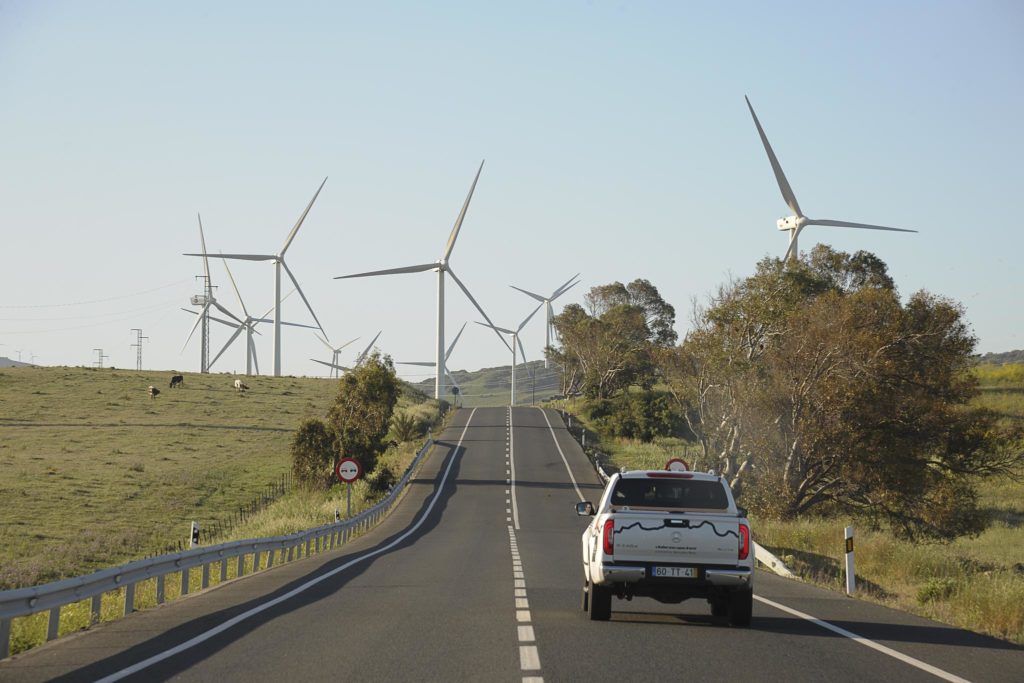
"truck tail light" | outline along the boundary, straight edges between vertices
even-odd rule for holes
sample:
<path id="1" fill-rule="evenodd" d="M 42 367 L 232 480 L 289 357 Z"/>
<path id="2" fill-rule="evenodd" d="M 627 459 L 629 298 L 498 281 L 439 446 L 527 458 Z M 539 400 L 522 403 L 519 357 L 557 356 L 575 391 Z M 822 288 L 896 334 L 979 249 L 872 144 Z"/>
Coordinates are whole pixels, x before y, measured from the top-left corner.
<path id="1" fill-rule="evenodd" d="M 750 548 L 750 533 L 749 528 L 746 524 L 740 523 L 738 528 L 739 532 L 739 548 L 738 559 L 743 560 L 748 559 Z"/>
<path id="2" fill-rule="evenodd" d="M 614 551 L 614 519 L 609 519 L 604 522 L 602 541 L 604 554 L 609 555 L 613 555 Z"/>

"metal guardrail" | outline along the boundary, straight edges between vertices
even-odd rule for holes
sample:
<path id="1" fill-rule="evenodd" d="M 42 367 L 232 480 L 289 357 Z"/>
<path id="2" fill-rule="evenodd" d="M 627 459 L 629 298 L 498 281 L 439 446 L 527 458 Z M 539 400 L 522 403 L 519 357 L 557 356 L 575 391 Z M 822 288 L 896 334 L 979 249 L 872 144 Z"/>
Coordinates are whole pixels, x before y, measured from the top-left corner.
<path id="1" fill-rule="evenodd" d="M 220 581 L 227 580 L 229 561 L 237 558 L 237 579 L 245 575 L 246 557 L 253 555 L 252 574 L 261 569 L 261 556 L 266 553 L 266 568 L 282 563 L 330 550 L 345 543 L 353 536 L 372 527 L 389 512 L 434 441 L 429 437 L 400 479 L 382 501 L 350 519 L 283 536 L 234 541 L 136 561 L 83 576 L 66 579 L 42 585 L 0 592 L 0 660 L 9 656 L 12 619 L 49 611 L 47 642 L 58 637 L 61 607 L 91 598 L 91 625 L 99 622 L 102 597 L 109 592 L 124 590 L 124 615 L 135 611 L 135 585 L 142 581 L 156 578 L 157 605 L 164 603 L 166 575 L 181 572 L 181 595 L 188 594 L 191 569 L 202 567 L 202 588 L 209 587 L 211 563 L 220 562 Z"/>

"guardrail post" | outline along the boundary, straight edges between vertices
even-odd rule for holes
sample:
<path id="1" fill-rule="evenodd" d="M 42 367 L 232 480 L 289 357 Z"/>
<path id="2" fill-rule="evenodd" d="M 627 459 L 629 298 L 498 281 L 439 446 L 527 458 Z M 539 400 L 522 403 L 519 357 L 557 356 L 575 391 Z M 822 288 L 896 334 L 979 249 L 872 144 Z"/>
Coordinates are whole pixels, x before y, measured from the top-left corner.
<path id="1" fill-rule="evenodd" d="M 258 549 L 252 554 L 254 555 L 253 566 L 253 573 L 258 572 L 260 567 L 260 559 L 261 553 Z"/>
<path id="2" fill-rule="evenodd" d="M 305 557 L 310 557 L 311 540 L 312 539 L 307 538 L 305 546 Z"/>
<path id="3" fill-rule="evenodd" d="M 93 625 L 99 623 L 101 614 L 102 602 L 102 593 L 95 595 L 91 598 L 90 617 L 90 624 Z"/>
<path id="4" fill-rule="evenodd" d="M 289 546 L 287 552 L 287 557 L 286 562 L 292 562 L 294 557 L 294 546 Z"/>
<path id="5" fill-rule="evenodd" d="M 222 558 L 220 561 L 220 582 L 224 583 L 227 579 L 227 574 L 228 562 L 227 558 Z"/>
<path id="6" fill-rule="evenodd" d="M 189 590 L 190 568 L 185 568 L 181 570 L 181 595 L 183 596 L 188 594 Z"/>
<path id="7" fill-rule="evenodd" d="M 210 579 L 210 563 L 204 563 L 202 567 L 202 588 L 205 589 L 209 587 Z"/>
<path id="8" fill-rule="evenodd" d="M 157 604 L 163 604 L 165 600 L 165 575 L 162 574 L 157 577 L 156 596 Z"/>
<path id="9" fill-rule="evenodd" d="M 49 615 L 47 635 L 47 642 L 51 641 L 57 638 L 58 634 L 61 606 L 56 606 L 50 610 Z"/>
<path id="10" fill-rule="evenodd" d="M 10 654 L 10 646 L 9 648 L 11 625 L 11 619 L 0 619 L 0 659 L 6 659 Z"/>
<path id="11" fill-rule="evenodd" d="M 135 583 L 128 583 L 125 588 L 125 597 L 124 610 L 123 614 L 127 615 L 134 611 Z"/>
<path id="12" fill-rule="evenodd" d="M 240 578 L 244 575 L 245 563 L 245 553 L 243 552 L 238 556 L 237 567 L 237 573 L 236 578 Z"/>
<path id="13" fill-rule="evenodd" d="M 276 553 L 276 549 L 273 548 L 268 551 L 267 566 L 268 569 L 273 567 L 274 561 L 274 557 Z"/>

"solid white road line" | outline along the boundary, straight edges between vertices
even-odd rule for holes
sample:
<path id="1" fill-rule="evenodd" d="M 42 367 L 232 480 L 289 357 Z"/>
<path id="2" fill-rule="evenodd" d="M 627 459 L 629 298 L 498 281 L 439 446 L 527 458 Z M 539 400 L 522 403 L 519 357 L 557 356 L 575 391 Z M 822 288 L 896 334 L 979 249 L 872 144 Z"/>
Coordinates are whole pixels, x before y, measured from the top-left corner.
<path id="1" fill-rule="evenodd" d="M 564 464 L 577 495 L 581 502 L 585 500 L 583 495 L 580 490 L 565 456 L 558 441 L 552 426 L 544 410 L 540 408 L 537 408 L 542 414 L 548 426 L 554 442 Z"/>
<path id="2" fill-rule="evenodd" d="M 182 643 L 98 680 L 98 683 L 104 683 L 116 681 L 143 670 L 157 663 L 198 645 L 242 622 L 298 595 L 312 587 L 359 563 L 386 552 L 401 543 L 418 529 L 429 515 L 443 491 L 453 465 L 457 458 L 452 456 L 443 474 L 434 496 L 423 513 L 413 525 L 389 544 L 360 556 L 295 588 L 284 594 L 232 618 Z M 476 409 L 477 408 L 473 408 L 457 444 L 456 453 L 460 448 Z"/>
<path id="3" fill-rule="evenodd" d="M 512 516 L 515 530 L 519 530 L 520 528 L 515 480 L 516 482 L 514 452 L 514 431 L 512 425 L 512 409 L 510 405 L 508 414 L 509 434 L 509 459 L 510 469 L 507 473 L 510 477 L 507 481 L 511 482 Z"/>
<path id="4" fill-rule="evenodd" d="M 914 658 L 863 637 L 820 619 L 755 594 L 753 599 L 792 615 L 811 622 L 821 627 L 908 664 L 952 683 L 970 683 L 967 679 L 962 678 Z"/>

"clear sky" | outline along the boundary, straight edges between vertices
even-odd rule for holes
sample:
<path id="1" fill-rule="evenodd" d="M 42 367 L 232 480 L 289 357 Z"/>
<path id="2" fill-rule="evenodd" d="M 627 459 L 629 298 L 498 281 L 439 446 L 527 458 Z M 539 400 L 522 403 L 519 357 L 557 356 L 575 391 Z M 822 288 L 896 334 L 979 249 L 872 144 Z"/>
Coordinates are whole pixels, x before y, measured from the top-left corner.
<path id="1" fill-rule="evenodd" d="M 533 308 L 510 284 L 545 293 L 580 271 L 582 283 L 556 303 L 579 301 L 589 286 L 647 277 L 677 309 L 677 330 L 685 335 L 692 306 L 730 276 L 747 276 L 762 256 L 783 254 L 788 242 L 774 222 L 787 212 L 742 96 L 748 95 L 807 215 L 917 229 L 919 235 L 810 227 L 800 237 L 805 250 L 821 240 L 843 250 L 868 249 L 887 262 L 903 296 L 923 288 L 963 303 L 982 352 L 1024 348 L 1021 201 L 1024 173 L 1024 4 L 1017 2 L 595 2 L 337 2 L 254 3 L 0 2 L 0 355 L 47 364 L 90 365 L 101 347 L 110 366 L 135 367 L 132 328 L 144 329 L 146 368 L 199 370 L 198 333 L 181 352 L 194 316 L 180 310 L 199 289 L 200 260 L 181 255 L 200 249 L 196 215 L 201 212 L 211 252 L 275 253 L 323 178 L 328 182 L 288 253 L 288 261 L 333 342 L 381 334 L 378 347 L 398 360 L 433 359 L 436 275 L 425 273 L 340 281 L 338 275 L 438 260 L 477 167 L 487 161 L 450 264 L 499 326 L 516 326 Z M 510 355 L 490 331 L 470 323 L 448 366 L 470 370 L 509 363 Z M 331 358 L 308 330 L 284 329 L 284 373 L 325 374 L 309 357 Z M 273 303 L 272 265 L 232 262 L 246 306 L 260 314 Z M 447 337 L 479 317 L 449 279 Z M 540 357 L 544 333 L 539 314 L 523 333 L 529 357 Z M 211 263 L 219 301 L 239 310 L 221 264 Z M 213 370 L 245 370 L 240 342 L 219 360 Z M 261 370 L 272 369 L 270 325 L 258 340 Z M 299 298 L 285 302 L 286 319 L 311 322 Z M 232 330 L 215 325 L 211 345 L 215 354 Z M 341 356 L 351 362 L 360 341 Z"/>

